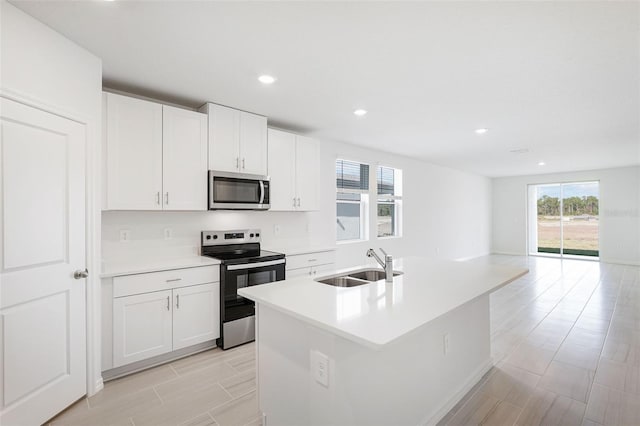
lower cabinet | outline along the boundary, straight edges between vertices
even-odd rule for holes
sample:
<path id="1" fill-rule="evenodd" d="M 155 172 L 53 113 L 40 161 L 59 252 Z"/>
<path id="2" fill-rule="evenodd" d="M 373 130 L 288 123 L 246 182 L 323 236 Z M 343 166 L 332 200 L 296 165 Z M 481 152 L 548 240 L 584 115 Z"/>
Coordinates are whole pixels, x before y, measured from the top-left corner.
<path id="1" fill-rule="evenodd" d="M 335 260 L 335 252 L 332 250 L 323 250 L 319 251 L 313 251 L 297 254 L 287 254 L 287 264 L 286 279 L 304 276 L 309 276 L 313 277 L 332 272 L 335 268 L 334 264 Z"/>
<path id="2" fill-rule="evenodd" d="M 214 340 L 220 337 L 220 275 L 218 266 L 207 266 L 114 277 L 112 285 L 106 287 L 103 282 L 103 297 L 108 298 L 108 292 L 112 294 L 112 306 L 103 306 L 111 311 L 110 319 L 103 312 L 103 345 L 108 345 L 108 359 L 103 361 L 103 368 L 108 370 L 202 343 Z M 105 326 L 112 323 L 112 328 Z"/>

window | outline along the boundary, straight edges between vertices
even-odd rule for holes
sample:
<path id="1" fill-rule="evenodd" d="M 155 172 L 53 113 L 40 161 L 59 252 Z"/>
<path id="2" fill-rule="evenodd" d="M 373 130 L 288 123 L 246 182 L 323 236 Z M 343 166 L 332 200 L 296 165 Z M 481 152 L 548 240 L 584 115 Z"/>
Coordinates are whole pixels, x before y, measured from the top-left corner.
<path id="1" fill-rule="evenodd" d="M 337 241 L 347 241 L 364 240 L 368 239 L 367 231 L 368 229 L 368 201 L 369 179 L 369 165 L 356 162 L 337 159 L 336 163 L 337 211 Z"/>
<path id="2" fill-rule="evenodd" d="M 377 166 L 377 233 L 378 237 L 388 237 L 401 236 L 402 192 L 402 171 L 389 167 Z"/>

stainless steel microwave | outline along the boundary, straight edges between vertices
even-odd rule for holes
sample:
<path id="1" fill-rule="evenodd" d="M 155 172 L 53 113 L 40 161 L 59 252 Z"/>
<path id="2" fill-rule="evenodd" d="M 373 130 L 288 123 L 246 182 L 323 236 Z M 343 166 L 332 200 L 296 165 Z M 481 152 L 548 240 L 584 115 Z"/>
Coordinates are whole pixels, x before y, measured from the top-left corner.
<path id="1" fill-rule="evenodd" d="M 208 200 L 209 210 L 268 210 L 270 207 L 270 182 L 268 176 L 212 171 L 210 170 L 208 174 Z"/>

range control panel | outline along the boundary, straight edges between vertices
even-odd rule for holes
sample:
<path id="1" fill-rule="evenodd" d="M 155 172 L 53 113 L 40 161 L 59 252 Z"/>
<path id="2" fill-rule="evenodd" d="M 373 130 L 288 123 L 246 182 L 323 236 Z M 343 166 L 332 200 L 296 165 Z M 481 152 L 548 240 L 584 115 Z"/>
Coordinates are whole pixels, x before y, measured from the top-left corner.
<path id="1" fill-rule="evenodd" d="M 220 231 L 202 231 L 202 245 L 205 246 L 213 245 L 232 244 L 258 243 L 262 240 L 260 236 L 262 230 L 258 229 L 246 229 L 244 230 Z"/>

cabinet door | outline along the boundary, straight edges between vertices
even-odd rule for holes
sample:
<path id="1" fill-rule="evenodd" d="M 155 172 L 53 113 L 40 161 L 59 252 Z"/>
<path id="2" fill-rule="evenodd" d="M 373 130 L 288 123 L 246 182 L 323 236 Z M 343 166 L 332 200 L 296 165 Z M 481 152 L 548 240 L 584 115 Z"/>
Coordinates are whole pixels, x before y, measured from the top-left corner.
<path id="1" fill-rule="evenodd" d="M 240 151 L 241 155 L 240 172 L 245 173 L 263 175 L 267 175 L 267 118 L 262 116 L 244 112 L 240 112 Z"/>
<path id="2" fill-rule="evenodd" d="M 162 105 L 151 102 L 114 94 L 106 93 L 107 114 L 106 131 L 106 153 L 107 173 L 106 177 L 107 209 L 118 210 L 162 210 L 160 198 L 162 190 Z"/>
<path id="3" fill-rule="evenodd" d="M 174 299 L 173 334 L 173 349 L 176 350 L 199 343 L 219 338 L 219 314 L 219 283 L 212 283 L 176 289 L 173 290 Z"/>
<path id="4" fill-rule="evenodd" d="M 208 104 L 208 114 L 209 122 L 208 131 L 209 135 L 208 142 L 209 154 L 208 168 L 211 170 L 233 172 L 238 172 L 240 165 L 239 139 L 240 111 L 230 108 L 213 104 Z"/>
<path id="5" fill-rule="evenodd" d="M 296 210 L 295 205 L 295 153 L 296 135 L 278 130 L 268 129 L 268 173 L 271 179 L 270 188 L 270 202 L 272 211 L 291 211 Z"/>
<path id="6" fill-rule="evenodd" d="M 286 279 L 290 279 L 300 277 L 308 277 L 310 276 L 312 272 L 312 268 L 310 267 L 305 267 L 303 268 L 291 269 L 286 270 Z"/>
<path id="7" fill-rule="evenodd" d="M 297 136 L 296 153 L 296 191 L 299 202 L 298 210 L 310 211 L 319 209 L 318 195 L 319 191 L 319 175 L 320 171 L 319 162 L 319 143 L 316 141 L 307 137 Z"/>
<path id="8" fill-rule="evenodd" d="M 207 194 L 207 116 L 204 114 L 168 106 L 163 106 L 163 206 L 165 210 L 206 210 Z"/>
<path id="9" fill-rule="evenodd" d="M 162 291 L 118 298 L 114 298 L 113 311 L 113 355 L 114 367 L 120 366 L 172 351 L 172 333 L 171 290 Z"/>

